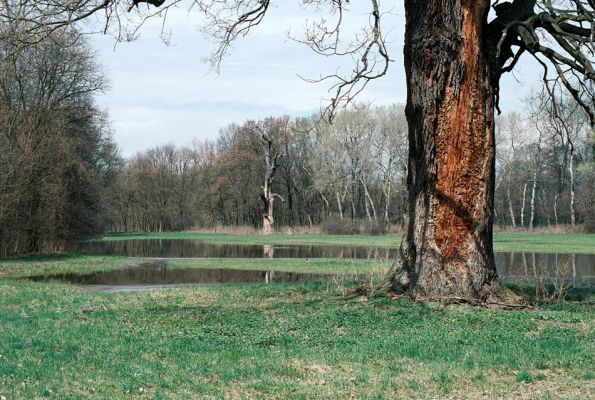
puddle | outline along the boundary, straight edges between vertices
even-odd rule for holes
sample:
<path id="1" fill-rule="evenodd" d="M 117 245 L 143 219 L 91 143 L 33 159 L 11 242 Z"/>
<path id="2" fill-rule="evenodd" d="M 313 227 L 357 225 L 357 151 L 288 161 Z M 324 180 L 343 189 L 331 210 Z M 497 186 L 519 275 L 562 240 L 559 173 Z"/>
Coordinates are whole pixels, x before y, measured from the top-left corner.
<path id="1" fill-rule="evenodd" d="M 59 280 L 78 285 L 83 286 L 87 289 L 102 291 L 131 291 L 181 287 L 226 284 L 284 283 L 297 283 L 317 281 L 328 281 L 350 279 L 357 279 L 355 275 L 296 273 L 273 271 L 245 270 L 208 268 L 170 268 L 163 262 L 143 264 L 139 266 L 109 271 L 96 272 L 84 275 L 74 274 L 61 274 L 45 276 L 39 276 L 28 278 L 35 281 Z"/>

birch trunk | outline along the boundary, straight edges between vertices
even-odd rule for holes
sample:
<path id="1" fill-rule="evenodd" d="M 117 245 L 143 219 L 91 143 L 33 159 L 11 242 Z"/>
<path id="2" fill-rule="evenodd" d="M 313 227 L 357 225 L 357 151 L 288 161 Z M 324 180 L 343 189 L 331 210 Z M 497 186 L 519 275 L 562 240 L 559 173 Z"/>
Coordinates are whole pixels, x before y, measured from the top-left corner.
<path id="1" fill-rule="evenodd" d="M 523 195 L 521 208 L 520 219 L 520 223 L 522 227 L 525 227 L 524 216 L 525 207 L 526 203 L 526 195 L 527 183 L 525 183 L 523 189 Z"/>
<path id="2" fill-rule="evenodd" d="M 364 181 L 360 175 L 360 181 L 363 187 L 366 201 L 366 211 L 369 222 L 371 219 L 369 208 L 368 205 L 369 204 L 372 210 L 372 216 L 375 222 L 377 219 L 377 215 L 375 206 L 373 201 L 369 193 L 367 186 Z"/>
<path id="3" fill-rule="evenodd" d="M 537 184 L 537 167 L 536 167 L 533 174 L 533 180 L 531 196 L 530 207 L 530 215 L 529 226 L 529 230 L 533 230 L 534 228 L 535 203 L 536 190 Z"/>
<path id="4" fill-rule="evenodd" d="M 553 205 L 554 211 L 554 215 L 555 225 L 557 228 L 558 224 L 558 220 L 557 207 L 558 194 L 554 195 L 554 207 Z"/>
<path id="5" fill-rule="evenodd" d="M 338 191 L 335 192 L 337 203 L 338 209 L 341 221 L 343 219 L 343 215 L 342 202 Z"/>
<path id="6" fill-rule="evenodd" d="M 510 189 L 508 186 L 507 191 L 507 201 L 508 203 L 511 220 L 512 226 L 516 228 L 516 222 L 513 208 L 510 193 Z"/>

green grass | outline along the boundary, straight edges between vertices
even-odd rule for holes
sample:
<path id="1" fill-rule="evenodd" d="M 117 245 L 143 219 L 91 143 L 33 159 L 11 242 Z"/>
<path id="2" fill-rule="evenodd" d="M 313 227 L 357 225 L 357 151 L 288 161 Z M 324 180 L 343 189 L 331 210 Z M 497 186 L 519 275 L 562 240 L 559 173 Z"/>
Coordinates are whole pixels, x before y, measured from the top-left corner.
<path id="1" fill-rule="evenodd" d="M 556 234 L 534 233 L 496 233 L 494 236 L 494 247 L 496 251 L 524 252 L 545 252 L 568 253 L 595 253 L 595 234 Z"/>
<path id="2" fill-rule="evenodd" d="M 376 273 L 381 274 L 387 271 L 390 265 L 389 261 L 360 259 L 249 259 L 209 258 L 207 259 L 179 259 L 168 261 L 167 266 L 174 268 L 220 268 L 275 271 L 313 273 L 344 274 L 365 274 Z M 55 255 L 7 260 L 0 260 L 0 279 L 15 279 L 33 276 L 49 276 L 54 274 L 69 273 L 82 274 L 97 271 L 103 271 L 122 268 L 143 263 L 145 259 L 133 259 L 117 256 L 97 256 L 78 254 Z"/>
<path id="3" fill-rule="evenodd" d="M 529 383 L 533 381 L 533 378 L 531 373 L 526 370 L 523 370 L 516 374 L 516 380 L 519 382 L 524 382 Z"/>
<path id="4" fill-rule="evenodd" d="M 337 235 L 315 234 L 274 234 L 270 235 L 252 234 L 220 233 L 176 232 L 170 232 L 168 233 L 136 233 L 110 234 L 100 239 L 103 240 L 149 239 L 197 239 L 212 243 L 227 244 L 293 244 L 346 245 L 393 247 L 398 247 L 401 240 L 401 235 L 383 235 L 379 236 L 361 235 Z"/>
<path id="5" fill-rule="evenodd" d="M 399 247 L 401 239 L 401 235 L 382 235 L 378 236 L 360 235 L 291 234 L 277 234 L 271 235 L 247 234 L 213 233 L 177 232 L 173 233 L 140 233 L 114 234 L 105 236 L 100 240 L 153 239 L 199 239 L 210 243 L 233 244 L 298 244 L 343 245 L 373 246 L 386 247 Z M 595 234 L 555 234 L 533 233 L 495 233 L 494 238 L 494 247 L 496 251 L 578 253 L 595 253 Z"/>
<path id="6" fill-rule="evenodd" d="M 0 259 L 0 280 L 19 278 L 30 276 L 41 276 L 59 273 L 87 273 L 93 271 L 103 271 L 115 269 L 138 264 L 138 261 L 132 260 L 125 257 L 115 256 L 94 256 L 69 253 L 62 254 L 28 257 L 16 259 Z"/>
<path id="7" fill-rule="evenodd" d="M 221 268 L 276 271 L 312 273 L 343 274 L 362 274 L 377 273 L 382 274 L 389 270 L 390 265 L 390 261 L 359 259 L 188 259 L 186 260 L 173 260 L 168 262 L 167 265 L 173 267 L 214 268 Z"/>
<path id="8" fill-rule="evenodd" d="M 556 304 L 533 311 L 505 311 L 465 307 L 416 304 L 404 299 L 389 299 L 383 293 L 345 296 L 346 288 L 327 283 L 221 286 L 128 293 L 97 293 L 54 282 L 36 283 L 16 279 L 27 275 L 108 269 L 126 265 L 129 261 L 120 257 L 65 256 L 0 261 L 0 395 L 10 399 L 127 399 L 256 398 L 300 399 L 311 398 L 515 398 L 588 398 L 595 390 L 595 380 L 592 373 L 595 362 L 595 308 L 576 304 Z M 373 268 L 365 263 L 341 266 L 341 260 L 311 260 L 302 270 L 315 271 L 325 261 L 338 270 Z M 269 267 L 285 265 L 276 260 L 242 260 L 242 267 L 249 268 L 263 262 Z"/>

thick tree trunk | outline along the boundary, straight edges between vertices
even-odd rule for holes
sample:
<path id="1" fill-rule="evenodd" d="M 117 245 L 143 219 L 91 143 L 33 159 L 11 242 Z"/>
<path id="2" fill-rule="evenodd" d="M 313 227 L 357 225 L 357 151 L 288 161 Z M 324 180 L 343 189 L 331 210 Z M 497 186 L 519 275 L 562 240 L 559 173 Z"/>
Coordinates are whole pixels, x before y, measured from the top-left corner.
<path id="1" fill-rule="evenodd" d="M 274 233 L 274 218 L 273 214 L 274 196 L 272 192 L 272 179 L 268 178 L 265 181 L 265 185 L 263 188 L 263 193 L 261 196 L 261 200 L 263 203 L 263 215 L 262 230 L 264 234 L 270 234 Z"/>
<path id="2" fill-rule="evenodd" d="M 408 229 L 401 245 L 401 256 L 387 276 L 386 283 L 391 290 L 401 292 L 409 290 L 416 296 L 436 299 L 451 296 L 461 296 L 472 300 L 497 298 L 502 290 L 496 272 L 492 242 L 494 166 L 494 96 L 484 36 L 489 1 L 449 0 L 438 2 L 407 0 L 406 6 L 405 68 L 407 72 L 408 94 L 406 113 L 409 126 L 409 162 L 408 177 L 409 199 L 409 218 Z"/>
<path id="3" fill-rule="evenodd" d="M 280 195 L 273 193 L 272 188 L 272 184 L 274 180 L 273 176 L 276 168 L 268 168 L 265 177 L 265 184 L 263 187 L 263 194 L 261 194 L 260 198 L 263 203 L 263 213 L 262 232 L 265 234 L 270 234 L 274 233 L 274 202 L 275 198 L 279 198 L 281 201 L 285 201 Z"/>

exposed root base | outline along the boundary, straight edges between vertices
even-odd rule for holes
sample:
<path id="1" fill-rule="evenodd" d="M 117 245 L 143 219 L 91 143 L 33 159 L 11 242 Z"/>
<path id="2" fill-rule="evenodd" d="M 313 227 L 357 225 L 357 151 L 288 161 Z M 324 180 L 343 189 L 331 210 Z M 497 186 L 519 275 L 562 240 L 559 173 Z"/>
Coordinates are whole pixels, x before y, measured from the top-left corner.
<path id="1" fill-rule="evenodd" d="M 449 287 L 435 287 L 429 288 L 412 285 L 411 273 L 404 267 L 404 263 L 399 259 L 393 266 L 385 277 L 382 288 L 385 292 L 389 292 L 389 297 L 394 298 L 407 296 L 417 302 L 447 304 L 463 304 L 483 307 L 505 309 L 533 309 L 535 308 L 526 303 L 523 298 L 500 284 L 497 280 L 487 283 L 479 290 L 473 288 L 465 289 Z"/>
<path id="2" fill-rule="evenodd" d="M 381 286 L 381 289 L 387 292 L 393 292 L 398 294 L 402 294 L 408 292 L 411 282 L 409 271 L 404 267 L 404 263 L 402 261 L 402 257 L 399 257 L 392 266 L 386 275 Z"/>
<path id="3" fill-rule="evenodd" d="M 509 310 L 535 310 L 539 308 L 523 302 L 518 303 L 510 302 L 484 301 L 472 298 L 462 297 L 426 297 L 417 295 L 417 296 L 410 292 L 407 293 L 397 294 L 391 291 L 387 296 L 392 299 L 408 297 L 417 303 L 427 304 L 428 303 L 435 303 L 443 305 L 451 305 L 455 304 L 494 309 Z"/>
<path id="4" fill-rule="evenodd" d="M 536 309 L 536 307 L 525 303 L 510 303 L 490 301 L 485 301 L 483 302 L 472 299 L 456 297 L 447 298 L 441 299 L 440 303 L 445 305 L 458 304 L 497 309 L 509 310 L 530 309 Z"/>

